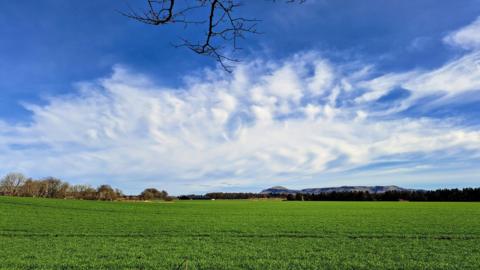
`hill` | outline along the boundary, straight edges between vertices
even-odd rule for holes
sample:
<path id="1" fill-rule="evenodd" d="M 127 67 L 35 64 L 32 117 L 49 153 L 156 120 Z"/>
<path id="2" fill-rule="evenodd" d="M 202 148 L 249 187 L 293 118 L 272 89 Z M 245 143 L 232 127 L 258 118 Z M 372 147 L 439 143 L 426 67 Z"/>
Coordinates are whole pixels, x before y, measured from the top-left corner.
<path id="1" fill-rule="evenodd" d="M 299 190 L 295 190 L 289 189 L 285 187 L 281 186 L 275 186 L 270 188 L 262 190 L 260 193 L 261 194 L 268 194 L 279 195 L 290 194 L 294 194 L 301 193 L 301 191 Z"/>
<path id="2" fill-rule="evenodd" d="M 271 194 L 275 195 L 288 194 L 295 194 L 299 193 L 308 194 L 315 194 L 337 192 L 360 192 L 379 193 L 383 193 L 389 191 L 408 191 L 412 190 L 403 188 L 393 185 L 387 186 L 345 186 L 335 187 L 313 188 L 309 188 L 298 190 L 289 189 L 285 187 L 281 186 L 277 186 L 262 190 L 260 194 Z"/>

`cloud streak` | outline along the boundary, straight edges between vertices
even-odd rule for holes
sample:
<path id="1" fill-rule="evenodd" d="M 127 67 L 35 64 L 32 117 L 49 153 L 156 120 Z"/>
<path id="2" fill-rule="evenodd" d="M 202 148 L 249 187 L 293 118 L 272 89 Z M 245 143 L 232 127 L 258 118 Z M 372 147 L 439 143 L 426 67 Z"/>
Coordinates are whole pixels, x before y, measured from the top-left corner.
<path id="1" fill-rule="evenodd" d="M 480 17 L 475 20 L 475 21 L 468 25 L 458 30 L 454 31 L 449 34 L 444 38 L 444 42 L 452 46 L 457 47 L 468 50 L 480 48 Z"/>

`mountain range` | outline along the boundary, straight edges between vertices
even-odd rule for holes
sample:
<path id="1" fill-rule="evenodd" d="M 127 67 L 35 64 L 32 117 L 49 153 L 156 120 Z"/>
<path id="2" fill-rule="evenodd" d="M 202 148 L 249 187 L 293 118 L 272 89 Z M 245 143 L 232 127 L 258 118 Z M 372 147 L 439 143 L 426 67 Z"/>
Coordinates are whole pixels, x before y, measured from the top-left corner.
<path id="1" fill-rule="evenodd" d="M 287 194 L 295 194 L 299 193 L 310 194 L 315 194 L 337 192 L 358 192 L 363 191 L 361 192 L 378 193 L 383 193 L 389 191 L 411 191 L 411 189 L 407 189 L 403 188 L 393 185 L 387 186 L 345 186 L 335 187 L 313 188 L 309 188 L 298 190 L 289 189 L 285 187 L 281 186 L 276 186 L 263 190 L 259 193 L 264 194 L 272 194 L 276 195 Z"/>

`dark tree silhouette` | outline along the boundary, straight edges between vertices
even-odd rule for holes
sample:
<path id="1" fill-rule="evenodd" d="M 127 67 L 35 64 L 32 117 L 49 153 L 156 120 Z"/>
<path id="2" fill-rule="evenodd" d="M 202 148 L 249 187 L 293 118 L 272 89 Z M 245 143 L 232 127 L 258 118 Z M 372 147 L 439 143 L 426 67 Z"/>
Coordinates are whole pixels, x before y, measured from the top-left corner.
<path id="1" fill-rule="evenodd" d="M 234 54 L 238 50 L 240 50 L 239 40 L 244 39 L 246 34 L 258 34 L 257 27 L 259 20 L 255 18 L 248 18 L 237 15 L 236 11 L 241 5 L 240 0 L 144 0 L 146 1 L 144 10 L 138 11 L 130 7 L 128 12 L 121 12 L 127 17 L 143 23 L 156 26 L 179 23 L 185 26 L 192 25 L 200 25 L 205 27 L 203 39 L 197 41 L 181 38 L 181 43 L 174 45 L 177 47 L 185 47 L 197 54 L 213 58 L 228 72 L 232 71 L 232 64 L 239 61 L 236 57 L 230 56 L 230 52 Z M 302 3 L 307 0 L 283 0 L 287 3 Z M 278 1 L 271 0 L 273 3 Z"/>
<path id="2" fill-rule="evenodd" d="M 148 200 L 159 199 L 163 200 L 167 198 L 168 197 L 168 193 L 164 190 L 160 191 L 154 188 L 146 188 L 139 196 L 140 198 L 144 200 Z"/>

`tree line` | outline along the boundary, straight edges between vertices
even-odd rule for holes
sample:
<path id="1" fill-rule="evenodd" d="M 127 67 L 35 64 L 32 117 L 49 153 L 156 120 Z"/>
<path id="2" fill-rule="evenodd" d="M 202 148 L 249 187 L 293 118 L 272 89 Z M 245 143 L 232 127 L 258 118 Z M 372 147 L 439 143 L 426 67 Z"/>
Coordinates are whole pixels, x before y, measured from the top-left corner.
<path id="1" fill-rule="evenodd" d="M 207 193 L 203 195 L 199 195 L 193 194 L 176 196 L 180 200 L 202 200 L 223 199 L 227 200 L 230 199 L 258 199 L 277 198 L 281 198 L 286 199 L 286 195 L 278 194 L 253 193 L 245 193 L 239 192 L 235 193 L 214 192 L 210 193 Z"/>
<path id="2" fill-rule="evenodd" d="M 95 188 L 89 185 L 77 184 L 79 185 L 73 185 L 54 177 L 46 177 L 42 179 L 35 179 L 29 178 L 20 173 L 9 173 L 0 180 L 0 195 L 7 196 L 32 197 L 70 199 L 97 200 L 111 201 L 116 200 L 171 200 L 171 198 L 165 190 L 160 191 L 154 188 L 147 188 L 138 195 L 124 195 L 122 191 L 117 188 L 113 188 L 109 185 L 104 184 Z"/>
<path id="3" fill-rule="evenodd" d="M 356 192 L 336 192 L 313 194 L 304 193 L 289 194 L 286 196 L 286 200 L 308 201 L 446 201 L 465 202 L 480 201 L 480 188 L 470 188 L 458 189 L 453 189 L 422 190 L 400 191 L 389 191 L 382 193 L 372 193 L 360 191 Z"/>
<path id="4" fill-rule="evenodd" d="M 37 179 L 28 178 L 20 173 L 10 173 L 0 179 L 0 195 L 7 196 L 33 197 L 69 199 L 98 200 L 112 201 L 116 200 L 174 200 L 165 190 L 158 190 L 155 188 L 148 188 L 144 190 L 138 195 L 124 195 L 120 189 L 104 184 L 95 188 L 89 185 L 73 185 L 54 177 L 46 177 L 42 179 Z M 480 201 L 480 188 L 470 188 L 458 189 L 419 190 L 399 191 L 389 191 L 382 193 L 373 193 L 361 191 L 347 192 L 333 192 L 313 194 L 309 193 L 283 194 L 247 193 L 238 192 L 234 193 L 214 192 L 203 195 L 181 195 L 175 198 L 182 200 L 242 199 L 256 199 L 279 198 L 291 201 L 408 201 Z"/>
<path id="5" fill-rule="evenodd" d="M 463 189 L 448 189 L 426 190 L 396 191 L 389 191 L 382 193 L 373 193 L 361 191 L 347 192 L 330 192 L 314 194 L 310 193 L 282 194 L 248 193 L 226 193 L 218 192 L 208 193 L 204 195 L 194 195 L 196 194 L 178 196 L 177 198 L 181 200 L 201 200 L 224 199 L 255 199 L 278 198 L 291 201 L 378 201 L 480 201 L 480 188 L 465 188 Z"/>

